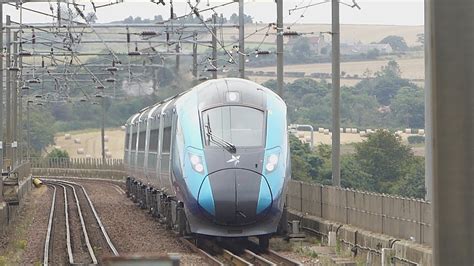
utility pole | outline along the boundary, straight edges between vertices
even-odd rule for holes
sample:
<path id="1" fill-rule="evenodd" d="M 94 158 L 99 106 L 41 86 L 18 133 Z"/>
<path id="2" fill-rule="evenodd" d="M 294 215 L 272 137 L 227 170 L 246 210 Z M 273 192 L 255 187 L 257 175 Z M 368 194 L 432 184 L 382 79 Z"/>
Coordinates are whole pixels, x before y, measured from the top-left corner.
<path id="1" fill-rule="evenodd" d="M 179 72 L 180 66 L 180 54 L 179 56 L 180 50 L 180 43 L 178 43 L 180 42 L 176 43 L 175 49 L 176 53 L 176 72 Z"/>
<path id="2" fill-rule="evenodd" d="M 197 46 L 198 48 L 197 41 L 197 34 L 198 33 L 194 32 L 193 37 L 194 42 L 193 45 L 193 67 L 192 72 L 194 77 L 196 78 L 198 76 L 197 73 Z"/>
<path id="3" fill-rule="evenodd" d="M 430 44 L 431 32 L 430 22 L 431 20 L 429 15 L 430 9 L 430 3 L 428 3 L 428 0 L 425 0 L 425 22 L 424 33 L 425 39 L 424 43 L 425 53 L 425 87 L 424 91 L 425 101 L 425 189 L 426 193 L 425 196 L 425 200 L 432 202 L 433 198 L 433 173 L 432 169 L 433 165 L 433 156 L 432 129 L 433 131 L 432 119 L 431 104 L 432 106 L 431 97 L 431 77 L 432 73 L 431 64 Z"/>
<path id="4" fill-rule="evenodd" d="M 339 13 L 339 0 L 332 0 L 332 75 L 332 185 L 340 187 L 340 36 Z"/>
<path id="5" fill-rule="evenodd" d="M 18 113 L 17 134 L 17 138 L 18 148 L 17 156 L 19 163 L 22 163 L 22 159 L 24 158 L 24 152 L 23 133 L 23 92 L 18 82 L 17 93 L 18 91 Z M 19 67 L 20 71 L 23 69 L 23 58 L 21 55 L 19 58 Z M 20 76 L 22 76 L 22 72 L 21 71 Z"/>
<path id="6" fill-rule="evenodd" d="M 277 8 L 277 87 L 278 93 L 282 98 L 283 96 L 283 85 L 284 79 L 283 81 L 284 69 L 284 61 L 283 38 L 283 29 L 284 25 L 283 20 L 283 0 L 276 0 Z"/>
<path id="7" fill-rule="evenodd" d="M 217 14 L 213 14 L 212 18 L 213 24 L 214 25 L 212 29 L 212 65 L 213 65 L 215 69 L 213 69 L 212 73 L 212 77 L 213 79 L 217 79 L 217 66 L 218 68 L 217 59 L 217 30 L 216 26 L 217 20 Z"/>
<path id="8" fill-rule="evenodd" d="M 431 132 L 429 136 L 432 149 L 431 173 L 433 178 L 433 200 L 432 204 L 433 244 L 433 265 L 474 265 L 474 196 L 473 192 L 474 184 L 474 93 L 473 89 L 474 85 L 474 17 L 471 13 L 474 9 L 474 1 L 470 0 L 447 1 L 443 0 L 431 0 L 425 2 L 426 6 L 428 23 L 425 27 L 431 35 L 425 35 L 425 46 L 430 59 L 428 69 L 430 73 L 426 78 L 430 79 L 429 96 Z"/>
<path id="9" fill-rule="evenodd" d="M 18 132 L 17 128 L 18 108 L 18 71 L 14 71 L 12 74 L 12 92 L 11 96 L 12 106 L 11 116 L 12 138 L 12 166 L 15 167 L 17 164 L 17 155 L 18 145 L 17 138 Z M 13 56 L 14 68 L 18 69 L 18 38 L 19 31 L 15 31 L 13 35 Z M 13 146 L 14 142 L 17 146 Z"/>
<path id="10" fill-rule="evenodd" d="M 4 125 L 3 127 L 4 116 L 3 109 L 4 111 L 3 101 L 4 79 L 3 81 L 4 69 L 3 56 L 0 60 L 0 143 L 1 141 L 0 148 L 0 171 L 3 171 L 4 167 L 3 162 L 5 142 L 4 141 L 4 129 L 3 131 Z M 0 3 L 0 29 L 4 29 L 3 28 L 3 4 Z M 3 53 L 3 30 L 2 30 L 2 34 L 0 34 L 0 47 L 1 48 Z"/>
<path id="11" fill-rule="evenodd" d="M 31 130 L 30 125 L 30 103 L 29 94 L 28 92 L 27 103 L 27 158 L 29 162 L 30 160 L 30 151 L 31 147 L 30 133 Z"/>
<path id="12" fill-rule="evenodd" d="M 245 78 L 245 62 L 246 58 L 245 51 L 245 32 L 244 7 L 244 0 L 239 0 L 239 68 L 240 78 Z"/>
<path id="13" fill-rule="evenodd" d="M 5 101 L 6 105 L 6 115 L 5 119 L 6 123 L 6 137 L 4 143 L 5 148 L 6 152 L 6 158 L 9 162 L 8 161 L 7 167 L 11 168 L 11 127 L 11 73 L 10 69 L 11 65 L 11 29 L 8 28 L 11 24 L 10 17 L 8 14 L 6 17 L 6 27 L 7 25 L 6 32 L 6 66 L 7 70 L 6 77 L 6 97 Z"/>
<path id="14" fill-rule="evenodd" d="M 104 97 L 102 94 L 101 101 L 101 142 L 102 160 L 102 164 L 105 165 L 106 163 L 105 144 L 105 110 L 104 101 Z"/>

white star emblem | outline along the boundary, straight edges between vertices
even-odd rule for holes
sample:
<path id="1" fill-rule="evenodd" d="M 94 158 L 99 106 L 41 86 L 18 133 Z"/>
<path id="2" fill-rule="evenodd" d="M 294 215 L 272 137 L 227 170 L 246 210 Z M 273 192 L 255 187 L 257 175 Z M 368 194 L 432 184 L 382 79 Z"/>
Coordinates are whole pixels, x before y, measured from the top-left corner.
<path id="1" fill-rule="evenodd" d="M 238 166 L 237 165 L 240 161 L 240 155 L 237 156 L 231 155 L 233 157 L 226 162 L 228 163 L 232 163 L 233 161 L 234 165 L 234 166 Z"/>

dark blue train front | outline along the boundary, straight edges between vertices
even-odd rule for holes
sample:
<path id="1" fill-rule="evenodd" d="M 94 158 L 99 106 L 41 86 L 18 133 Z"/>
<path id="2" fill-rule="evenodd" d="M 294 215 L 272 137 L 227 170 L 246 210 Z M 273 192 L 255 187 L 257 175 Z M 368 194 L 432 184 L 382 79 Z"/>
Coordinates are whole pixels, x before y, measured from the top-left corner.
<path id="1" fill-rule="evenodd" d="M 164 121 L 166 116 L 171 120 L 171 131 L 169 165 L 169 188 L 161 176 L 163 165 L 169 162 L 162 160 L 156 164 L 158 185 L 164 187 L 157 193 L 164 193 L 184 209 L 187 231 L 194 234 L 224 237 L 268 236 L 276 232 L 282 216 L 286 183 L 290 177 L 290 166 L 285 103 L 272 91 L 253 82 L 239 79 L 223 79 L 209 81 L 199 85 L 187 92 L 161 104 L 161 110 L 160 121 Z M 141 183 L 155 187 L 152 176 L 145 174 L 152 172 L 145 167 Z M 166 144 L 163 134 L 158 134 L 158 142 Z M 158 151 L 157 159 L 162 158 L 163 151 Z M 141 176 L 134 169 L 131 176 Z M 147 139 L 146 143 L 154 142 Z"/>

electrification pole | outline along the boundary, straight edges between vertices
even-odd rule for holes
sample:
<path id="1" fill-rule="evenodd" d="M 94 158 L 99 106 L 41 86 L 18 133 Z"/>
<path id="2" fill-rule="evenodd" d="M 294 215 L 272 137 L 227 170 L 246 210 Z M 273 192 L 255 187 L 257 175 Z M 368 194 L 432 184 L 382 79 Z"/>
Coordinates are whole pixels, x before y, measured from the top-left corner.
<path id="1" fill-rule="evenodd" d="M 18 102 L 18 70 L 12 73 L 12 92 L 11 96 L 12 106 L 11 117 L 12 137 L 12 167 L 15 167 L 17 164 L 17 153 L 18 147 L 17 136 L 18 132 L 17 128 Z M 15 69 L 18 69 L 18 37 L 19 31 L 15 31 L 13 35 L 13 60 Z M 16 146 L 13 146 L 14 142 Z"/>
<path id="2" fill-rule="evenodd" d="M 276 0 L 277 8 L 277 87 L 278 93 L 282 98 L 283 96 L 283 85 L 284 79 L 283 81 L 284 71 L 284 61 L 283 38 L 283 29 L 284 25 L 283 20 L 283 0 Z"/>
<path id="3" fill-rule="evenodd" d="M 332 184 L 335 186 L 340 186 L 340 36 L 339 13 L 339 0 L 332 0 L 332 74 Z"/>
<path id="4" fill-rule="evenodd" d="M 3 124 L 4 118 L 4 114 L 3 109 L 4 111 L 3 101 L 4 79 L 3 80 L 4 71 L 4 67 L 3 58 L 1 58 L 0 61 L 0 143 L 1 141 L 0 148 L 0 171 L 3 171 L 4 167 L 3 165 L 4 149 L 5 145 L 4 138 L 4 129 L 3 131 L 4 126 Z M 3 29 L 3 4 L 0 3 L 0 29 Z M 3 49 L 3 30 L 1 35 L 0 33 L 0 49 L 4 50 Z"/>
<path id="5" fill-rule="evenodd" d="M 194 32 L 193 37 L 194 42 L 193 45 L 193 66 L 192 73 L 193 71 L 193 76 L 195 77 L 199 76 L 197 74 L 197 41 L 197 34 L 198 33 Z"/>
<path id="6" fill-rule="evenodd" d="M 433 179 L 433 209 L 432 213 L 433 233 L 433 265 L 474 265 L 474 177 L 474 74 L 474 17 L 472 13 L 474 9 L 474 1 L 470 0 L 447 1 L 443 0 L 426 0 L 428 21 L 425 25 L 431 35 L 425 35 L 425 45 L 429 59 L 428 75 L 430 88 L 424 88 L 430 91 L 429 97 L 431 134 L 429 135 L 432 152 L 431 172 Z"/>
<path id="7" fill-rule="evenodd" d="M 246 58 L 245 51 L 245 32 L 244 7 L 244 0 L 239 0 L 239 68 L 240 78 L 245 78 L 245 62 Z"/>
<path id="8" fill-rule="evenodd" d="M 102 160 L 102 164 L 105 165 L 106 163 L 105 144 L 105 111 L 104 100 L 104 96 L 102 96 L 101 99 L 101 142 Z"/>
<path id="9" fill-rule="evenodd" d="M 7 167 L 11 167 L 11 126 L 11 69 L 10 71 L 11 63 L 11 30 L 8 28 L 11 24 L 10 17 L 8 14 L 6 17 L 6 27 L 7 25 L 6 32 L 6 66 L 7 70 L 6 75 L 6 96 L 5 100 L 6 106 L 6 113 L 5 117 L 6 125 L 6 136 L 4 144 L 6 153 L 6 159 L 9 161 Z"/>
<path id="10" fill-rule="evenodd" d="M 179 72 L 180 66 L 180 54 L 179 56 L 180 50 L 180 43 L 178 43 L 180 42 L 176 43 L 175 49 L 176 53 L 176 72 Z"/>
<path id="11" fill-rule="evenodd" d="M 425 39 L 424 43 L 425 49 L 425 90 L 424 88 L 425 96 L 425 189 L 426 193 L 425 196 L 425 200 L 432 202 L 432 187 L 433 183 L 432 176 L 433 178 L 432 168 L 433 164 L 432 135 L 433 126 L 431 120 L 432 122 L 431 101 L 431 78 L 432 72 L 431 66 L 430 43 L 431 30 L 429 26 L 431 21 L 429 15 L 425 15 L 425 26 L 424 33 Z M 425 0 L 425 14 L 429 14 L 430 10 L 430 3 L 428 3 L 428 0 Z"/>
<path id="12" fill-rule="evenodd" d="M 213 25 L 214 25 L 212 29 L 213 34 L 212 35 L 212 65 L 213 65 L 215 69 L 213 69 L 212 73 L 212 77 L 213 79 L 217 79 L 217 65 L 218 67 L 217 60 L 217 30 L 216 26 L 217 20 L 217 15 L 215 14 L 214 13 L 212 17 Z"/>

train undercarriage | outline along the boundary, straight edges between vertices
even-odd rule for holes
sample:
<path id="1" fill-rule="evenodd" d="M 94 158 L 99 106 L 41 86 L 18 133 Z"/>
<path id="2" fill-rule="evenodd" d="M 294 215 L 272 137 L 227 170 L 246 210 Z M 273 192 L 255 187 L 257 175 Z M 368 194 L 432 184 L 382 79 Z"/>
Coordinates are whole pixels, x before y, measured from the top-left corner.
<path id="1" fill-rule="evenodd" d="M 171 230 L 180 236 L 196 239 L 205 238 L 217 239 L 222 237 L 201 235 L 192 233 L 185 212 L 183 203 L 179 201 L 174 197 L 168 196 L 157 189 L 147 185 L 129 176 L 126 180 L 126 192 L 128 197 L 142 209 L 146 210 L 162 224 L 166 225 L 167 229 Z M 285 236 L 288 232 L 287 212 L 285 206 L 283 213 L 278 229 L 277 234 Z M 257 235 L 260 248 L 264 250 L 268 249 L 270 238 L 275 234 Z M 245 239 L 248 237 L 237 237 L 236 239 Z"/>

